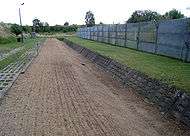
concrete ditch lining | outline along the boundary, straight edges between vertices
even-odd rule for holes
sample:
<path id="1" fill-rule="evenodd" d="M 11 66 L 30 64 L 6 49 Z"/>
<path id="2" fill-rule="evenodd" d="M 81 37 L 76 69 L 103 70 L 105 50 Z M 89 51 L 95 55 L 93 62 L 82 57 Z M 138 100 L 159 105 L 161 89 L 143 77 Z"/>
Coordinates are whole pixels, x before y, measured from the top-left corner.
<path id="1" fill-rule="evenodd" d="M 112 75 L 112 77 L 118 79 L 123 85 L 133 87 L 137 92 L 145 97 L 149 102 L 153 103 L 158 106 L 161 112 L 161 113 L 174 116 L 175 118 L 190 127 L 190 95 L 188 94 L 183 90 L 178 89 L 174 87 L 172 87 L 156 79 L 151 78 L 148 76 L 140 72 L 130 68 L 126 65 L 124 65 L 108 57 L 103 56 L 86 48 L 72 42 L 67 39 L 64 38 L 63 41 L 73 49 L 87 58 L 94 63 L 99 67 Z"/>
<path id="2" fill-rule="evenodd" d="M 1 78 L 0 76 L 0 81 L 4 82 L 1 84 L 0 85 L 0 100 L 4 98 L 4 97 L 8 91 L 12 86 L 19 76 L 21 74 L 25 73 L 25 72 L 31 64 L 33 61 L 38 55 L 39 51 L 41 47 L 41 46 L 37 44 L 32 50 L 27 52 L 23 55 L 20 57 L 22 58 L 21 61 L 9 64 L 9 65 L 2 70 L 1 69 L 0 73 L 2 76 Z M 3 84 L 5 81 L 6 85 L 4 87 Z M 42 42 L 41 45 L 43 44 Z M 1 73 L 4 72 L 6 73 Z M 8 74 L 8 79 L 7 77 Z"/>

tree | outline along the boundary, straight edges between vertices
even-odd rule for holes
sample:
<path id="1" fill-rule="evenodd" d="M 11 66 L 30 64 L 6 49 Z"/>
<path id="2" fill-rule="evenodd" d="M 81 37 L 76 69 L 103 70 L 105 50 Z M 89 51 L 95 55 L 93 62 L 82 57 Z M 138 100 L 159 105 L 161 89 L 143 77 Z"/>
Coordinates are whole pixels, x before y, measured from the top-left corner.
<path id="1" fill-rule="evenodd" d="M 69 26 L 69 22 L 66 21 L 64 24 L 64 26 Z"/>
<path id="2" fill-rule="evenodd" d="M 26 33 L 31 33 L 32 31 L 31 26 L 25 25 L 27 26 L 23 26 L 23 31 Z"/>
<path id="3" fill-rule="evenodd" d="M 39 32 L 41 24 L 40 20 L 37 18 L 36 18 L 32 21 L 33 23 L 33 31 L 35 32 Z"/>
<path id="4" fill-rule="evenodd" d="M 133 13 L 130 18 L 129 18 L 127 22 L 130 23 L 134 23 L 146 21 L 150 21 L 154 20 L 157 21 L 163 18 L 162 15 L 161 15 L 158 13 L 154 11 L 148 10 L 142 10 L 144 11 L 140 10 L 138 10 L 134 12 Z"/>
<path id="5" fill-rule="evenodd" d="M 44 32 L 45 30 L 45 26 L 44 28 L 45 24 L 44 22 L 40 22 L 39 24 L 39 28 L 38 32 Z"/>
<path id="6" fill-rule="evenodd" d="M 164 16 L 165 19 L 177 19 L 184 18 L 184 14 L 183 14 L 179 11 L 175 9 L 173 9 L 170 11 L 165 13 Z"/>
<path id="7" fill-rule="evenodd" d="M 90 27 L 95 25 L 95 19 L 94 15 L 91 11 L 87 11 L 89 12 L 86 12 L 85 21 L 87 27 Z"/>
<path id="8" fill-rule="evenodd" d="M 46 21 L 44 24 L 44 32 L 50 32 L 50 27 L 48 23 Z"/>
<path id="9" fill-rule="evenodd" d="M 22 27 L 21 26 L 17 24 L 13 24 L 10 29 L 12 33 L 16 34 L 17 35 L 21 34 L 22 32 Z"/>

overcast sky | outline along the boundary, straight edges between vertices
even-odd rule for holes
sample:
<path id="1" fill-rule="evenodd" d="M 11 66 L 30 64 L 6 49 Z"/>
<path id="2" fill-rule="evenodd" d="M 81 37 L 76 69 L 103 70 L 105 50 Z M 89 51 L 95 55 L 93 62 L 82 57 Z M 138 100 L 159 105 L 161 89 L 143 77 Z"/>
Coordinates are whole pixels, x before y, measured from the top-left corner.
<path id="1" fill-rule="evenodd" d="M 94 13 L 96 22 L 97 23 L 101 22 L 106 23 L 123 23 L 129 18 L 133 11 L 138 10 L 143 10 L 148 9 L 159 12 L 159 13 L 164 14 L 165 12 L 175 8 L 181 11 L 186 16 L 190 17 L 190 4 L 190 0 L 0 0 L 0 21 L 7 22 L 15 23 L 19 23 L 18 9 L 21 2 L 26 3 L 21 7 L 23 22 L 25 24 L 31 25 L 32 21 L 35 17 L 39 18 L 43 22 L 47 22 L 51 25 L 60 24 L 64 24 L 65 21 L 67 21 L 71 24 L 84 24 L 84 19 L 86 11 L 90 10 Z"/>

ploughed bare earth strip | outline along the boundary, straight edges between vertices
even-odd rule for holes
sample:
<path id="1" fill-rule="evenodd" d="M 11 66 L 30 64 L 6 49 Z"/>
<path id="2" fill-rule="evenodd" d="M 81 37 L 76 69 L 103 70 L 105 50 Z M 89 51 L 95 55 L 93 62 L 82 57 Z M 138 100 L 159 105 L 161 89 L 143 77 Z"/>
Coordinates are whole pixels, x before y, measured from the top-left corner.
<path id="1" fill-rule="evenodd" d="M 157 109 L 148 104 L 130 88 L 124 88 L 116 81 L 112 80 L 110 76 L 102 71 L 96 68 L 95 65 L 56 39 L 48 39 L 43 46 L 39 55 L 28 69 L 25 74 L 21 75 L 9 91 L 5 98 L 1 101 L 0 110 L 0 136 L 24 136 L 35 135 L 39 136 L 46 135 L 54 136 L 58 135 L 73 136 L 144 136 L 179 136 L 181 135 L 186 136 L 190 135 L 188 130 L 171 120 L 169 121 L 162 118 Z"/>

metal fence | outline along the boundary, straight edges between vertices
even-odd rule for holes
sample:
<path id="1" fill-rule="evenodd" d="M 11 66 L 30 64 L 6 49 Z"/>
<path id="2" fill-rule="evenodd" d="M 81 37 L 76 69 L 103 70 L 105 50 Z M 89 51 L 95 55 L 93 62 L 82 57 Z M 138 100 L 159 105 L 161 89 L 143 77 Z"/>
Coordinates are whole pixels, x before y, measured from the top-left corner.
<path id="1" fill-rule="evenodd" d="M 86 27 L 78 29 L 77 35 L 82 38 L 88 39 L 101 42 L 113 44 L 119 46 L 131 48 L 138 50 L 171 57 L 174 58 L 180 59 L 185 61 L 190 62 L 190 17 L 185 19 L 169 20 L 165 21 L 155 22 L 145 22 L 135 23 L 119 24 L 103 25 L 99 25 L 91 27 Z"/>

